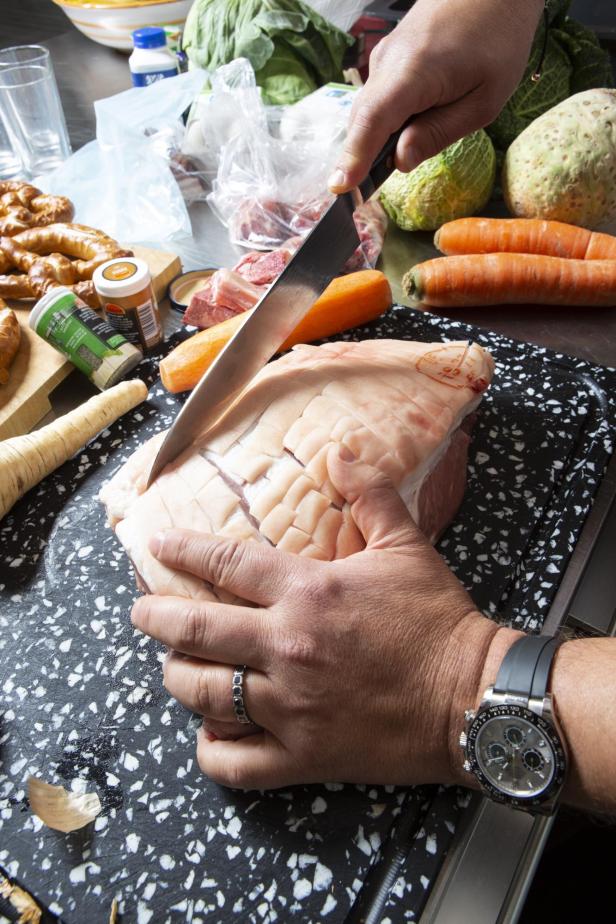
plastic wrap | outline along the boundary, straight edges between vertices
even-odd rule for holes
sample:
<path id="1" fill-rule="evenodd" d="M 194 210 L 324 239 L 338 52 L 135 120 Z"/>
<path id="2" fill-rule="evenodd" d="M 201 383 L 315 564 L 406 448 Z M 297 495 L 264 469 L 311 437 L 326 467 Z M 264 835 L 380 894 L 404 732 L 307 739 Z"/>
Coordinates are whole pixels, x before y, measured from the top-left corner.
<path id="1" fill-rule="evenodd" d="M 304 1 L 321 15 L 342 30 L 348 31 L 360 16 L 365 8 L 370 5 L 368 0 L 306 0 Z"/>
<path id="2" fill-rule="evenodd" d="M 36 184 L 47 192 L 69 196 L 74 203 L 77 221 L 103 230 L 124 243 L 146 242 L 160 245 L 179 234 L 189 235 L 192 229 L 184 197 L 190 201 L 202 193 L 198 168 L 193 171 L 179 149 L 185 130 L 181 118 L 203 86 L 205 75 L 201 70 L 156 82 L 145 88 L 135 88 L 96 102 L 96 139 L 75 153 L 54 172 L 38 179 Z"/>
<path id="3" fill-rule="evenodd" d="M 215 137 L 208 150 L 219 163 L 212 191 L 207 198 L 214 212 L 228 229 L 231 243 L 254 250 L 274 250 L 288 245 L 289 239 L 304 237 L 314 226 L 331 200 L 327 187 L 327 180 L 338 159 L 345 135 L 352 101 L 357 90 L 341 85 L 328 85 L 291 107 L 275 108 L 262 106 L 250 62 L 240 59 L 218 70 L 208 105 L 202 109 L 201 124 L 203 137 Z M 353 269 L 374 267 L 381 249 L 387 220 L 378 202 L 370 202 L 358 209 L 357 222 L 362 244 L 353 259 Z M 226 141 L 219 129 L 223 122 L 227 133 Z"/>

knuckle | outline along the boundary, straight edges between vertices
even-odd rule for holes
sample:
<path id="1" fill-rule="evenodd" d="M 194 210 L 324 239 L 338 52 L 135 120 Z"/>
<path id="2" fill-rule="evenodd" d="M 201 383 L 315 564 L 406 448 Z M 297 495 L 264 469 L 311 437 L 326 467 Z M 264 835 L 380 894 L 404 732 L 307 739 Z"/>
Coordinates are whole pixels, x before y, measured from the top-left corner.
<path id="1" fill-rule="evenodd" d="M 294 634 L 286 636 L 279 642 L 279 649 L 278 653 L 281 660 L 292 667 L 309 668 L 313 667 L 318 663 L 319 657 L 319 646 L 315 638 L 305 633 L 294 633 Z"/>
<path id="2" fill-rule="evenodd" d="M 184 532 L 180 532 L 174 537 L 175 541 L 175 557 L 179 562 L 189 557 L 194 547 L 194 537 L 188 533 Z M 169 538 L 164 541 L 169 543 Z"/>
<path id="3" fill-rule="evenodd" d="M 377 70 L 379 66 L 384 59 L 386 55 L 388 47 L 388 42 L 387 38 L 383 38 L 372 50 L 369 56 L 369 73 L 372 74 Z"/>
<path id="4" fill-rule="evenodd" d="M 384 124 L 384 117 L 381 108 L 376 101 L 364 100 L 354 113 L 353 124 L 354 133 L 360 132 L 363 135 L 369 136 L 374 131 L 379 129 Z"/>
<path id="5" fill-rule="evenodd" d="M 233 576 L 237 569 L 240 557 L 240 551 L 241 547 L 239 541 L 235 540 L 225 540 L 214 545 L 210 552 L 209 559 L 209 572 L 212 580 L 215 585 L 223 585 L 234 577 Z"/>
<path id="6" fill-rule="evenodd" d="M 185 610 L 179 626 L 178 649 L 190 651 L 202 648 L 204 644 L 205 629 L 204 620 L 204 613 L 199 607 L 192 605 Z"/>
<path id="7" fill-rule="evenodd" d="M 332 567 L 322 567 L 315 570 L 300 581 L 299 593 L 305 607 L 318 612 L 327 611 L 333 608 L 339 601 L 344 593 L 344 583 Z"/>

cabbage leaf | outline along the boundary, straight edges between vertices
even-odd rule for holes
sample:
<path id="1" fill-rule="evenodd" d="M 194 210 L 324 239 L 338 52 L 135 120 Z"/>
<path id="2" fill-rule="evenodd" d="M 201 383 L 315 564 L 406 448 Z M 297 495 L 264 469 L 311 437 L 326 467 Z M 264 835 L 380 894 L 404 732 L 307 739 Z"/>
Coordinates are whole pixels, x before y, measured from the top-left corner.
<path id="1" fill-rule="evenodd" d="M 354 39 L 327 21 L 301 0 L 195 0 L 189 12 L 184 31 L 183 46 L 192 64 L 210 71 L 239 57 L 247 58 L 253 66 L 257 82 L 262 87 L 264 101 L 273 105 L 294 103 L 323 84 L 340 79 L 343 55 Z"/>

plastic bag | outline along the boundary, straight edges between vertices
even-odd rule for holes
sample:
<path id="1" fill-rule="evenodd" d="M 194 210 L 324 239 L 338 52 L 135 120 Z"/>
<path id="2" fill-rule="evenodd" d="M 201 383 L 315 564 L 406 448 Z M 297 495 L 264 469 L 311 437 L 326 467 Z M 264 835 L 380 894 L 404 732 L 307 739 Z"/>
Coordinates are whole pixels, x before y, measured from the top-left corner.
<path id="1" fill-rule="evenodd" d="M 217 174 L 221 151 L 224 145 L 240 135 L 248 123 L 261 122 L 260 127 L 267 131 L 267 112 L 261 101 L 260 90 L 257 86 L 253 69 L 248 60 L 240 58 L 218 68 L 210 77 L 210 91 L 201 93 L 195 100 L 190 112 L 181 146 L 182 154 L 190 158 L 199 165 L 202 178 L 211 185 Z"/>
<path id="2" fill-rule="evenodd" d="M 306 0 L 304 1 L 326 19 L 344 31 L 348 31 L 361 15 L 364 9 L 371 4 L 367 0 Z"/>
<path id="3" fill-rule="evenodd" d="M 261 103 L 252 69 L 248 61 L 241 59 L 217 71 L 218 82 L 214 84 L 209 106 L 202 110 L 202 130 L 205 137 L 209 132 L 219 139 L 224 136 L 212 132 L 213 120 L 206 114 L 225 113 L 228 136 L 225 143 L 217 142 L 218 168 L 212 191 L 207 200 L 218 217 L 228 229 L 231 243 L 256 250 L 273 250 L 287 245 L 289 239 L 305 236 L 317 222 L 332 198 L 327 189 L 327 180 L 336 163 L 343 143 L 355 88 L 334 84 L 325 86 L 293 106 L 284 108 L 266 107 Z M 362 245 L 354 260 L 354 268 L 374 266 L 382 245 L 386 223 L 384 212 L 377 202 L 363 205 L 356 217 Z"/>
<path id="4" fill-rule="evenodd" d="M 76 217 L 79 222 L 99 228 L 124 243 L 167 243 L 176 235 L 190 235 L 191 224 L 180 185 L 191 177 L 179 158 L 184 129 L 181 117 L 203 85 L 206 75 L 201 70 L 191 72 L 156 82 L 145 88 L 135 88 L 96 102 L 96 139 L 75 153 L 54 172 L 38 179 L 37 184 L 47 192 L 69 196 L 75 205 Z"/>

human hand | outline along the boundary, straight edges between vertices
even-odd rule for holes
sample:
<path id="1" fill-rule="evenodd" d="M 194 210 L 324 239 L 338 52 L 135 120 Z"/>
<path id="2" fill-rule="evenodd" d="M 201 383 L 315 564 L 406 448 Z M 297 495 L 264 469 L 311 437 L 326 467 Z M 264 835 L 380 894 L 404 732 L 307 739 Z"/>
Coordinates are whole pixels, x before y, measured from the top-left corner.
<path id="1" fill-rule="evenodd" d="M 413 116 L 412 124 L 402 133 L 396 149 L 396 168 L 406 172 L 460 138 L 494 120 L 521 79 L 543 5 L 542 0 L 524 0 L 518 3 L 502 0 L 418 0 L 392 33 L 378 44 L 371 55 L 369 79 L 354 103 L 344 149 L 337 168 L 329 179 L 331 192 L 341 193 L 355 186 L 364 179 L 371 164 L 391 134 Z"/>
<path id="2" fill-rule="evenodd" d="M 197 755 L 202 770 L 219 783 L 244 788 L 269 788 L 305 782 L 341 781 L 385 783 L 460 782 L 462 761 L 457 743 L 464 709 L 477 704 L 487 654 L 505 632 L 476 612 L 469 596 L 412 521 L 398 493 L 382 474 L 355 459 L 343 448 L 329 453 L 330 479 L 351 505 L 353 516 L 367 543 L 364 552 L 330 563 L 285 554 L 262 544 L 233 542 L 183 530 L 170 530 L 155 539 L 152 549 L 162 563 L 197 575 L 251 602 L 249 607 L 146 595 L 134 604 L 132 618 L 135 626 L 173 649 L 163 668 L 166 689 L 190 710 L 206 717 L 198 738 Z M 248 737 L 236 737 L 246 728 L 235 721 L 230 697 L 233 664 L 248 664 L 243 687 L 246 709 L 260 728 Z"/>

